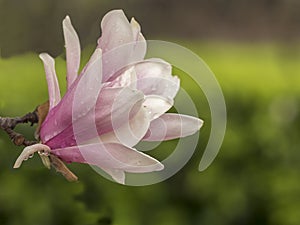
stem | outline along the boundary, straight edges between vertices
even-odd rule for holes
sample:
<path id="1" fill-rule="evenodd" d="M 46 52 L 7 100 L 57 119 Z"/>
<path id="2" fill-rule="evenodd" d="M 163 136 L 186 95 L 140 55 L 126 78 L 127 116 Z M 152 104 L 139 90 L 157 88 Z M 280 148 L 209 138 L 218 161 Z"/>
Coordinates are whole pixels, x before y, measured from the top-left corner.
<path id="1" fill-rule="evenodd" d="M 36 110 L 34 112 L 28 113 L 25 115 L 21 117 L 9 118 L 11 117 L 0 117 L 0 128 L 7 133 L 10 138 L 15 145 L 20 146 L 22 145 L 27 146 L 38 143 L 36 142 L 38 141 L 32 141 L 26 140 L 26 139 L 23 135 L 18 133 L 14 131 L 14 129 L 18 124 L 29 123 L 30 121 L 31 125 L 31 126 L 36 123 L 38 123 L 38 116 Z"/>

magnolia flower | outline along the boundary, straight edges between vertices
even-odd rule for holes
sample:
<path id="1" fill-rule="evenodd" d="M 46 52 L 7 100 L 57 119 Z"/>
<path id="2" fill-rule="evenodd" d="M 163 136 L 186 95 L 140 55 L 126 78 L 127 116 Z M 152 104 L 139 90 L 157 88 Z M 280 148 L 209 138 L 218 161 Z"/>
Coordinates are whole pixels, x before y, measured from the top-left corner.
<path id="1" fill-rule="evenodd" d="M 134 173 L 143 173 L 162 170 L 165 166 L 157 160 L 135 149 L 134 146 L 141 141 L 158 141 L 174 139 L 191 135 L 198 131 L 202 125 L 203 121 L 197 118 L 185 115 L 166 113 L 173 105 L 174 99 L 180 87 L 180 82 L 178 77 L 172 75 L 172 66 L 161 59 L 154 58 L 150 59 L 144 59 L 146 51 L 146 42 L 143 36 L 139 25 L 134 18 L 128 21 L 122 10 L 115 10 L 106 14 L 101 23 L 102 35 L 98 40 L 97 46 L 92 56 L 79 75 L 78 74 L 80 63 L 80 46 L 79 39 L 68 16 L 63 20 L 63 30 L 66 50 L 67 78 L 67 91 L 62 100 L 55 70 L 54 58 L 45 53 L 40 54 L 45 69 L 48 86 L 49 98 L 49 110 L 37 132 L 41 143 L 27 147 L 16 161 L 15 168 L 20 167 L 23 160 L 37 151 L 47 156 L 51 154 L 68 163 L 74 162 L 85 163 L 97 166 L 107 173 L 116 181 L 120 183 L 125 183 L 125 172 Z"/>

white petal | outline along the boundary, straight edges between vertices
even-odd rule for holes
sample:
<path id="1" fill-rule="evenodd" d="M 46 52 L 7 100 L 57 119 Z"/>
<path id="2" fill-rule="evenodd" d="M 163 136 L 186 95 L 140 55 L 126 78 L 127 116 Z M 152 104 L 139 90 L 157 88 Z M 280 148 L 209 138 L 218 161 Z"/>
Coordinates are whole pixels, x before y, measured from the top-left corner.
<path id="1" fill-rule="evenodd" d="M 167 62 L 161 59 L 157 58 L 152 58 L 143 61 L 135 65 L 136 71 L 137 75 L 138 73 L 139 78 L 150 77 L 162 77 L 166 75 L 171 75 L 172 73 L 172 66 Z"/>
<path id="2" fill-rule="evenodd" d="M 67 17 L 63 20 L 63 31 L 64 35 L 66 52 L 67 68 L 67 86 L 69 90 L 69 86 L 70 87 L 77 77 L 80 64 L 80 56 L 81 52 L 79 39 L 77 34 L 71 23 L 69 16 L 65 16 Z"/>
<path id="3" fill-rule="evenodd" d="M 13 167 L 14 168 L 19 168 L 24 160 L 26 160 L 32 155 L 36 152 L 42 151 L 46 154 L 50 154 L 51 150 L 48 146 L 41 144 L 36 144 L 29 146 L 25 147 L 21 154 L 20 155 L 17 159 Z"/>
<path id="4" fill-rule="evenodd" d="M 143 139 L 143 140 L 150 141 L 160 141 L 174 139 L 191 135 L 195 133 L 200 129 L 203 124 L 202 120 L 198 118 L 186 115 L 167 113 L 156 119 L 151 122 L 150 127 L 147 133 Z"/>
<path id="5" fill-rule="evenodd" d="M 103 69 L 104 67 L 103 76 L 103 82 L 109 81 L 109 80 L 116 72 L 121 70 L 128 66 L 140 61 L 144 58 L 146 51 L 146 41 L 142 38 L 138 29 L 136 29 L 136 25 L 131 25 L 122 10 L 113 10 L 106 14 L 103 18 L 101 23 L 102 35 L 98 41 L 98 48 L 100 48 L 104 51 L 103 58 Z"/>
<path id="6" fill-rule="evenodd" d="M 146 54 L 147 48 L 147 44 L 145 39 L 142 33 L 141 32 L 141 28 L 138 22 L 133 18 L 132 17 L 130 24 L 132 29 L 133 37 L 136 42 L 135 47 L 135 52 L 138 52 L 145 56 Z"/>
<path id="7" fill-rule="evenodd" d="M 141 32 L 141 28 L 139 24 L 135 19 L 133 16 L 130 22 L 131 27 L 134 39 L 137 40 L 139 39 L 139 36 Z"/>
<path id="8" fill-rule="evenodd" d="M 110 50 L 121 45 L 134 41 L 134 39 L 131 26 L 128 21 L 123 11 L 121 10 L 112 10 L 105 15 L 102 20 L 101 23 L 102 36 L 101 37 L 98 41 L 98 46 L 105 52 Z"/>
<path id="9" fill-rule="evenodd" d="M 145 97 L 145 100 L 143 104 L 144 108 L 148 110 L 148 112 L 150 115 L 150 121 L 159 117 L 167 111 L 173 106 L 173 100 L 171 99 L 167 99 L 157 95 L 149 95 Z"/>
<path id="10" fill-rule="evenodd" d="M 121 184 L 125 184 L 125 172 L 122 170 L 115 169 L 101 168 L 101 169 L 112 177 L 112 179 Z"/>
<path id="11" fill-rule="evenodd" d="M 123 88 L 104 88 L 100 94 L 96 107 L 96 122 L 99 134 L 102 134 L 110 132 L 114 129 L 116 129 L 126 123 L 132 118 L 133 118 L 140 108 L 144 100 L 144 96 L 142 92 L 125 87 Z"/>
<path id="12" fill-rule="evenodd" d="M 144 61 L 135 65 L 135 68 L 137 76 L 137 89 L 141 90 L 146 95 L 159 95 L 166 98 L 174 99 L 180 87 L 180 81 L 178 77 L 172 75 L 171 72 L 172 68 L 170 64 L 160 59 L 150 59 L 145 61 Z"/>
<path id="13" fill-rule="evenodd" d="M 49 101 L 49 111 L 58 104 L 61 99 L 60 90 L 56 74 L 55 69 L 55 64 L 54 60 L 51 56 L 46 53 L 43 53 L 38 56 L 41 58 L 42 62 L 43 61 L 48 85 Z"/>
<path id="14" fill-rule="evenodd" d="M 136 89 L 137 79 L 135 69 L 134 67 L 131 67 L 128 69 L 115 79 L 109 86 L 112 87 L 130 87 L 132 89 Z"/>
<path id="15" fill-rule="evenodd" d="M 107 143 L 111 142 L 116 143 L 121 143 L 126 146 L 131 147 L 136 145 L 145 135 L 149 127 L 150 123 L 149 112 L 142 107 L 138 112 L 129 122 L 124 124 L 124 125 L 115 129 L 111 132 L 100 136 L 101 141 Z"/>

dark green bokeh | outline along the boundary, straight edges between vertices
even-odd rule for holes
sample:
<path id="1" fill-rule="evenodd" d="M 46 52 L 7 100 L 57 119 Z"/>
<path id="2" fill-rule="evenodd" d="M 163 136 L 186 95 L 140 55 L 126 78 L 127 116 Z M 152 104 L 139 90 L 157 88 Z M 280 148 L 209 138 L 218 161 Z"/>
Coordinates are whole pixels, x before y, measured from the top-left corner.
<path id="1" fill-rule="evenodd" d="M 5 133 L 0 131 L 0 225 L 79 224 L 150 225 L 154 224 L 171 225 L 199 224 L 204 225 L 251 224 L 260 225 L 298 225 L 300 221 L 298 214 L 300 207 L 300 155 L 299 151 L 300 119 L 299 111 L 300 93 L 300 45 L 289 42 L 261 41 L 251 42 L 246 39 L 240 42 L 224 41 L 224 35 L 217 41 L 189 40 L 189 35 L 180 43 L 197 53 L 211 68 L 216 75 L 224 91 L 228 113 L 228 125 L 225 139 L 221 151 L 212 165 L 205 171 L 200 173 L 197 169 L 208 137 L 210 116 L 206 101 L 201 91 L 178 69 L 173 70 L 182 78 L 182 85 L 192 98 L 201 100 L 202 104 L 197 106 L 200 117 L 207 121 L 201 132 L 199 146 L 191 161 L 177 174 L 165 182 L 145 187 L 125 187 L 111 182 L 98 175 L 88 165 L 72 164 L 68 166 L 80 177 L 79 183 L 69 183 L 53 171 L 49 171 L 43 167 L 38 157 L 34 157 L 17 170 L 11 168 L 22 148 L 15 147 L 8 139 Z M 0 116 L 15 116 L 25 114 L 47 99 L 47 88 L 42 64 L 35 52 L 12 56 L 13 52 L 38 51 L 49 51 L 61 55 L 63 44 L 60 24 L 67 8 L 71 8 L 69 13 L 74 19 L 74 25 L 79 27 L 85 45 L 97 39 L 98 24 L 102 15 L 111 8 L 130 8 L 128 14 L 144 20 L 142 24 L 143 30 L 156 32 L 156 37 L 168 35 L 160 31 L 162 25 L 153 18 L 143 18 L 141 10 L 135 10 L 134 5 L 137 1 L 123 2 L 119 7 L 116 1 L 101 1 L 92 1 L 83 8 L 81 1 L 62 1 L 48 14 L 53 27 L 37 27 L 37 33 L 43 34 L 39 29 L 45 29 L 50 36 L 48 41 L 41 40 L 38 45 L 22 45 L 22 36 L 12 36 L 10 40 L 16 43 L 14 47 L 1 39 L 1 47 L 7 43 L 6 52 L 12 57 L 0 59 Z M 65 87 L 65 64 L 64 57 L 60 56 L 55 60 L 61 86 Z M 46 1 L 39 6 L 36 1 L 31 0 L 34 11 L 49 10 L 50 1 Z M 96 30 L 84 35 L 84 25 L 79 23 L 89 20 Z M 158 158 L 164 156 L 172 142 L 168 142 L 164 147 L 154 152 Z M 22 126 L 18 129 L 31 139 L 34 128 Z M 22 1 L 2 1 L 1 4 L 11 4 L 7 9 L 22 3 Z M 96 19 L 88 13 L 88 9 L 101 13 Z M 175 41 L 178 37 L 179 29 L 170 36 Z M 146 27 L 152 23 L 161 27 L 156 31 L 152 26 Z M 38 39 L 35 33 L 25 35 Z M 88 57 L 90 50 L 86 50 L 84 60 Z M 226 1 L 214 1 L 216 6 Z M 152 35 L 144 32 L 147 37 Z M 135 7 L 141 7 L 139 2 Z M 22 8 L 18 6 L 16 12 Z M 24 18 L 31 17 L 24 14 Z M 153 1 L 157 4 L 161 1 Z"/>

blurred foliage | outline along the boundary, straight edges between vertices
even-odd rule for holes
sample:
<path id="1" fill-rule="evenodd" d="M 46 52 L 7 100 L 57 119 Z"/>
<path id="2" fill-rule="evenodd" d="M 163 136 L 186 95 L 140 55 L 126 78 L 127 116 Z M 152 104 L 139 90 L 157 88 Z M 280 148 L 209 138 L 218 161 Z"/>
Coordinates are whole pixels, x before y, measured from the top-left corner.
<path id="1" fill-rule="evenodd" d="M 228 124 L 226 136 L 221 151 L 212 165 L 205 171 L 201 173 L 197 170 L 209 133 L 209 123 L 210 117 L 206 102 L 200 90 L 183 74 L 179 74 L 183 86 L 194 99 L 201 99 L 202 104 L 197 106 L 200 116 L 207 122 L 201 131 L 198 149 L 190 162 L 176 175 L 164 182 L 146 187 L 130 187 L 118 185 L 103 178 L 96 173 L 88 165 L 71 164 L 70 168 L 80 177 L 79 183 L 69 183 L 53 171 L 49 171 L 43 167 L 38 157 L 34 157 L 17 170 L 13 170 L 12 166 L 21 149 L 12 145 L 5 134 L 0 130 L 0 225 L 27 225 L 49 224 L 64 225 L 72 224 L 97 225 L 138 225 L 142 224 L 179 225 L 191 224 L 212 225 L 242 224 L 247 225 L 300 225 L 299 211 L 300 207 L 300 154 L 299 150 L 300 120 L 299 107 L 300 97 L 299 78 L 300 66 L 300 46 L 293 46 L 278 44 L 235 44 L 220 42 L 180 42 L 201 56 L 215 73 L 223 89 L 226 100 L 228 113 Z M 0 116 L 21 115 L 33 109 L 39 104 L 47 99 L 47 88 L 42 65 L 36 54 L 30 53 L 0 60 Z M 63 57 L 57 57 L 56 64 L 61 86 L 65 86 L 65 62 Z M 33 130 L 25 126 L 20 128 L 29 138 L 32 134 Z M 168 142 L 161 151 L 164 156 L 164 149 L 172 146 L 172 142 Z M 85 51 L 85 60 L 90 52 Z"/>
<path id="2" fill-rule="evenodd" d="M 29 51 L 34 51 L 38 52 L 45 51 L 57 56 L 63 51 L 63 40 L 61 26 L 61 22 L 66 15 L 70 15 L 75 28 L 78 32 L 83 46 L 85 47 L 89 44 L 95 43 L 95 38 L 100 32 L 100 22 L 105 13 L 112 9 L 123 9 L 128 17 L 135 17 L 140 23 L 147 39 L 162 37 L 167 38 L 176 37 L 192 39 L 199 38 L 203 39 L 257 40 L 298 40 L 300 36 L 300 1 L 296 0 L 187 0 L 183 1 L 171 0 L 67 0 L 0 0 L 0 47 L 2 57 L 8 57 L 18 53 L 23 53 Z"/>

